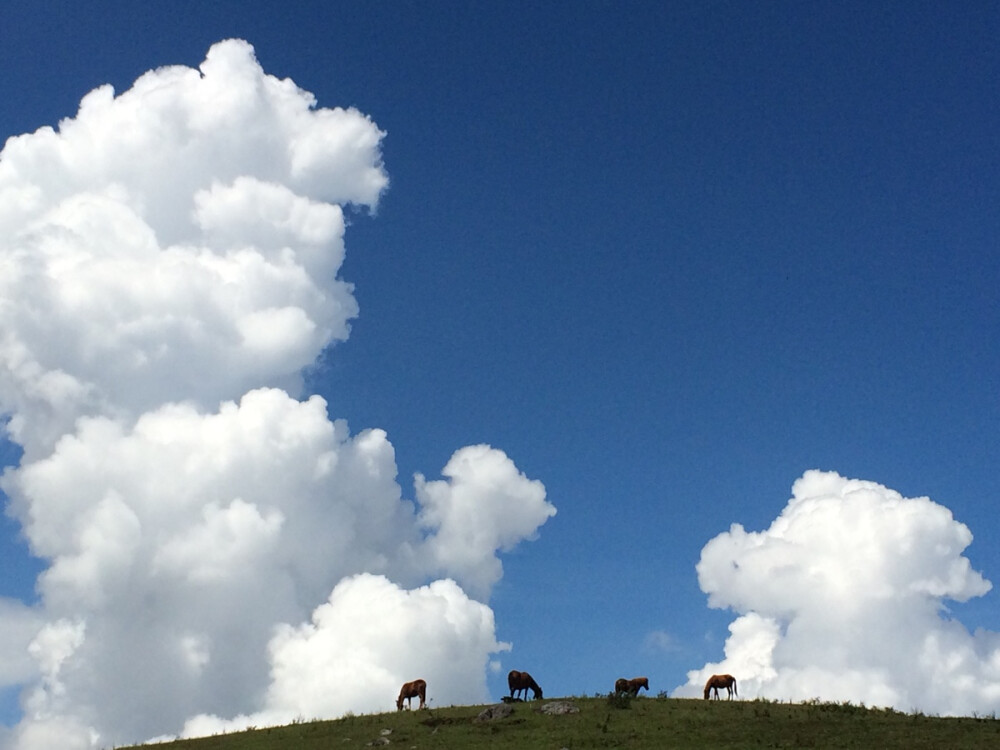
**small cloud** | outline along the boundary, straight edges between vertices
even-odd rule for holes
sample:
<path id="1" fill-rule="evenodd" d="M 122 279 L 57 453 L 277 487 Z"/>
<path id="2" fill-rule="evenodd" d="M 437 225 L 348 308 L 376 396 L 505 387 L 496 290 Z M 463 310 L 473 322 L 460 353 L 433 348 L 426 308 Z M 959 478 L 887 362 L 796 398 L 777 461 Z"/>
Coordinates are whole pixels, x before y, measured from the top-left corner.
<path id="1" fill-rule="evenodd" d="M 644 650 L 654 653 L 675 653 L 679 651 L 680 647 L 673 636 L 663 630 L 655 630 L 646 634 L 643 643 Z"/>
<path id="2" fill-rule="evenodd" d="M 474 445 L 456 451 L 443 470 L 444 480 L 428 481 L 420 474 L 415 477 L 416 495 L 421 507 L 419 522 L 429 533 L 427 546 L 432 566 L 456 578 L 462 586 L 479 598 L 485 598 L 502 575 L 502 565 L 496 552 L 509 550 L 525 539 L 532 539 L 540 526 L 556 513 L 556 508 L 545 500 L 546 492 L 541 482 L 528 479 L 505 453 L 487 445 Z"/>

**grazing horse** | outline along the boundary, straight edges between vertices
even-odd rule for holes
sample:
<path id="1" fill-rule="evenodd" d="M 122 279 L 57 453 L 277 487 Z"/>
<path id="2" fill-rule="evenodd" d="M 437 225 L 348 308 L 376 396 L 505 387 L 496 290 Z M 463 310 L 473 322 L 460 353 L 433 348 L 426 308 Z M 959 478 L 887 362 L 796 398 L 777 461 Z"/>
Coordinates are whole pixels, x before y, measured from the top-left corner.
<path id="1" fill-rule="evenodd" d="M 722 675 L 712 675 L 706 683 L 704 691 L 704 699 L 709 699 L 710 695 L 710 691 L 714 690 L 715 699 L 719 699 L 719 688 L 725 688 L 728 692 L 728 698 L 731 699 L 735 693 L 738 696 L 736 680 L 732 675 L 726 674 Z"/>
<path id="2" fill-rule="evenodd" d="M 407 708 L 411 708 L 411 699 L 418 696 L 420 700 L 419 705 L 420 709 L 425 708 L 426 686 L 426 682 L 422 678 L 414 681 L 403 684 L 396 702 L 397 710 L 403 710 L 403 701 L 407 700 Z"/>
<path id="3" fill-rule="evenodd" d="M 615 683 L 615 693 L 627 693 L 634 697 L 638 696 L 640 689 L 644 688 L 649 692 L 648 677 L 637 677 L 630 680 L 623 678 L 619 678 Z"/>
<path id="4" fill-rule="evenodd" d="M 533 692 L 533 699 L 541 699 L 543 696 L 542 690 L 529 673 L 513 670 L 508 673 L 508 684 L 510 691 L 510 696 L 513 700 L 522 690 L 525 700 L 527 697 L 527 690 L 530 688 Z"/>

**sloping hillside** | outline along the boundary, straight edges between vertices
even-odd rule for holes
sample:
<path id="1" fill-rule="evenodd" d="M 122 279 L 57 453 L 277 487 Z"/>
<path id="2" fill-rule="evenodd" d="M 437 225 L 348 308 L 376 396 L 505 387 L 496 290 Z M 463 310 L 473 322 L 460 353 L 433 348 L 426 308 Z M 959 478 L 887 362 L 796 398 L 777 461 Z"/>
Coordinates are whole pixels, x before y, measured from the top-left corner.
<path id="1" fill-rule="evenodd" d="M 1000 747 L 1000 720 L 989 718 L 940 718 L 832 703 L 785 704 L 765 701 L 711 701 L 642 697 L 620 704 L 605 697 L 564 699 L 579 712 L 549 715 L 538 710 L 557 701 L 538 701 L 514 704 L 511 716 L 489 721 L 475 721 L 485 706 L 465 706 L 348 717 L 332 721 L 315 721 L 158 745 L 165 750 L 321 750 L 374 747 L 506 750 L 580 750 L 584 748 L 627 748 L 657 750 L 668 748 L 886 748 L 926 749 L 959 748 L 966 750 Z"/>

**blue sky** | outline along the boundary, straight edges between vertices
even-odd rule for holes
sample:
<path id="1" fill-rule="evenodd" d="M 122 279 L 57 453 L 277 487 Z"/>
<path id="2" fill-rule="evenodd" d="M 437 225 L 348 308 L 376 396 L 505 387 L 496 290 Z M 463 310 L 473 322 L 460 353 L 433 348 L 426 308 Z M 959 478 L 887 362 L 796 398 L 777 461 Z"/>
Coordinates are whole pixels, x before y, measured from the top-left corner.
<path id="1" fill-rule="evenodd" d="M 605 693 L 619 676 L 649 675 L 652 694 L 685 684 L 688 671 L 721 661 L 734 611 L 709 608 L 695 568 L 706 543 L 735 524 L 763 532 L 786 507 L 793 483 L 811 468 L 875 482 L 911 498 L 928 496 L 969 527 L 976 540 L 963 553 L 987 580 L 1000 576 L 995 500 L 1000 494 L 1000 305 L 1000 212 L 1000 59 L 997 51 L 1000 11 L 995 3 L 627 3 L 365 3 L 151 3 L 103 3 L 102 8 L 14 3 L 0 28 L 0 132 L 5 139 L 74 116 L 83 95 L 106 82 L 122 93 L 144 72 L 169 63 L 197 67 L 212 43 L 235 36 L 252 44 L 263 70 L 314 93 L 320 107 L 356 107 L 386 132 L 380 148 L 390 183 L 375 211 L 349 211 L 341 278 L 353 284 L 360 311 L 347 340 L 334 344 L 308 372 L 305 395 L 317 392 L 352 431 L 381 427 L 393 445 L 402 495 L 412 499 L 414 473 L 434 481 L 457 448 L 484 442 L 503 451 L 559 511 L 529 540 L 502 554 L 503 575 L 490 596 L 498 638 L 514 645 L 486 681 L 493 698 L 503 693 L 507 668 L 529 669 L 550 695 Z M 32 602 L 40 562 L 29 560 L 16 521 L 2 528 L 0 595 Z M 947 608 L 968 629 L 997 629 L 1000 605 L 995 590 Z M 8 442 L 2 456 L 15 463 L 19 452 Z"/>

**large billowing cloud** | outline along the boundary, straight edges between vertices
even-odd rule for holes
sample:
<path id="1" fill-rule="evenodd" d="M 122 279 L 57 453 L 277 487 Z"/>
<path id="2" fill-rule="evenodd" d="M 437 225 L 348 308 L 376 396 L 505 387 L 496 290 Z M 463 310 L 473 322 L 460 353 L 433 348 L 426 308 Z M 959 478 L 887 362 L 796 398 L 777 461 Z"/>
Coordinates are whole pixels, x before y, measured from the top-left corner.
<path id="1" fill-rule="evenodd" d="M 245 724 L 389 708 L 401 681 L 422 675 L 437 703 L 482 699 L 490 656 L 510 647 L 497 641 L 488 596 L 503 571 L 496 554 L 532 537 L 554 511 L 541 484 L 522 475 L 505 453 L 485 445 L 458 449 L 438 481 L 416 477 L 416 503 L 404 498 L 389 437 L 379 428 L 352 434 L 344 422 L 331 419 L 321 397 L 298 399 L 302 370 L 334 342 L 345 340 L 358 310 L 351 285 L 338 277 L 344 256 L 344 207 L 374 208 L 388 181 L 380 159 L 381 130 L 358 111 L 318 108 L 310 93 L 264 73 L 248 43 L 233 40 L 214 45 L 199 70 L 176 66 L 150 71 L 118 97 L 106 86 L 86 95 L 75 118 L 9 140 L 0 154 L 0 406 L 9 438 L 25 447 L 22 463 L 6 472 L 0 484 L 34 554 L 49 563 L 38 579 L 39 604 L 0 601 L 0 683 L 23 686 L 24 719 L 5 742 L 21 748 L 93 747 Z"/>
<path id="2" fill-rule="evenodd" d="M 947 714 L 995 711 L 1000 705 L 1000 633 L 971 631 L 947 614 L 946 599 L 960 602 L 985 594 L 991 587 L 963 555 L 973 536 L 946 508 L 925 498 L 907 498 L 875 482 L 846 479 L 834 473 L 810 471 L 795 483 L 789 504 L 765 532 L 748 532 L 737 524 L 705 545 L 696 570 L 711 607 L 734 609 L 740 616 L 731 624 L 723 661 L 689 673 L 689 682 L 678 690 L 681 695 L 699 695 L 709 674 L 727 672 L 737 676 L 740 695 L 787 699 L 817 698 Z"/>
<path id="3" fill-rule="evenodd" d="M 335 278 L 344 256 L 342 203 L 373 207 L 388 180 L 380 164 L 380 130 L 355 110 L 317 109 L 312 94 L 263 73 L 249 44 L 233 41 L 214 46 L 199 70 L 176 66 L 148 72 L 119 97 L 106 85 L 86 95 L 75 118 L 7 140 L 0 162 L 0 400 L 11 416 L 10 433 L 32 456 L 72 429 L 76 417 L 96 412 L 134 416 L 170 400 L 194 400 L 208 408 L 260 384 L 295 387 L 299 373 L 329 342 L 345 339 L 357 308 L 350 285 Z"/>

